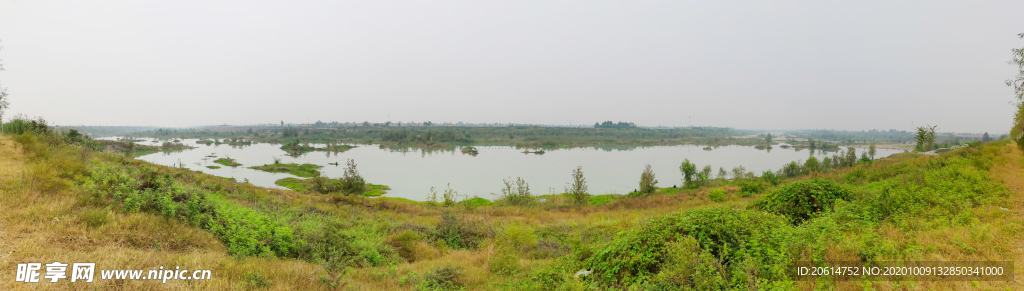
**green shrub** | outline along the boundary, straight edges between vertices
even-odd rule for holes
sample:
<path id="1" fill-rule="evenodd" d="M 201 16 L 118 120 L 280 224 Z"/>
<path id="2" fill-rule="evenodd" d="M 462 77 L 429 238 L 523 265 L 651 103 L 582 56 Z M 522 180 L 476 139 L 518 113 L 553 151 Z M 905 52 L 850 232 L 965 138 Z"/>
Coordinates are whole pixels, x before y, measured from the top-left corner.
<path id="1" fill-rule="evenodd" d="M 769 188 L 769 184 L 767 182 L 759 181 L 746 181 L 741 183 L 740 184 L 741 188 L 739 192 L 742 197 L 749 197 L 755 194 L 758 194 L 763 192 Z"/>
<path id="2" fill-rule="evenodd" d="M 686 237 L 691 237 L 708 257 L 718 259 L 717 265 L 724 269 L 723 273 L 733 277 L 739 277 L 731 274 L 757 274 L 756 280 L 749 281 L 759 285 L 765 282 L 781 282 L 786 280 L 787 248 L 789 235 L 791 228 L 782 217 L 762 212 L 728 208 L 706 208 L 689 210 L 675 214 L 656 218 L 640 226 L 627 231 L 618 238 L 595 252 L 585 263 L 594 272 L 593 276 L 605 284 L 619 286 L 646 281 L 666 267 L 677 268 L 688 268 L 683 266 L 667 266 L 665 261 L 679 259 L 667 257 L 672 243 L 682 241 L 684 246 Z M 729 281 L 730 286 L 741 289 L 760 289 L 755 286 L 751 288 L 746 280 Z M 746 260 L 756 262 L 756 269 L 748 271 Z M 685 274 L 684 270 L 675 273 L 664 275 Z"/>
<path id="3" fill-rule="evenodd" d="M 829 208 L 838 200 L 850 200 L 852 196 L 851 192 L 840 185 L 830 181 L 814 179 L 793 182 L 771 191 L 753 205 L 757 208 L 772 213 L 785 216 L 794 224 L 798 224 L 814 216 L 818 213 Z"/>
<path id="4" fill-rule="evenodd" d="M 769 170 L 766 171 L 762 173 L 761 179 L 769 183 L 774 186 L 776 186 L 781 182 L 781 178 L 778 176 L 773 172 Z"/>
<path id="5" fill-rule="evenodd" d="M 492 257 L 489 262 L 491 269 L 490 271 L 495 274 L 506 275 L 511 275 L 515 274 L 521 270 L 520 257 L 514 254 L 501 252 Z"/>
<path id="6" fill-rule="evenodd" d="M 513 250 L 519 252 L 526 252 L 528 251 L 537 245 L 537 237 L 533 229 L 529 226 L 517 224 L 509 224 L 502 228 L 501 232 L 497 235 L 496 239 L 500 246 L 511 248 Z"/>
<path id="7" fill-rule="evenodd" d="M 724 189 L 720 188 L 715 188 L 717 189 L 713 189 L 709 190 L 708 198 L 712 201 L 718 202 L 723 201 L 726 199 L 725 193 Z"/>
<path id="8" fill-rule="evenodd" d="M 415 252 L 416 244 L 420 241 L 421 237 L 419 233 L 411 230 L 404 230 L 397 233 L 388 239 L 387 243 L 397 250 L 398 255 L 410 262 L 415 261 Z"/>
<path id="9" fill-rule="evenodd" d="M 448 265 L 448 266 L 436 268 L 432 271 L 428 272 L 424 275 L 424 280 L 415 288 L 418 290 L 459 290 L 463 289 L 463 277 L 462 268 L 460 267 Z"/>
<path id="10" fill-rule="evenodd" d="M 460 219 L 458 215 L 451 211 L 447 211 L 442 214 L 441 220 L 435 228 L 431 237 L 450 247 L 459 249 L 476 248 L 483 239 L 493 236 L 493 232 L 480 220 L 467 221 Z"/>
<path id="11" fill-rule="evenodd" d="M 501 190 L 502 192 L 501 201 L 511 205 L 528 205 L 533 203 L 536 201 L 530 191 L 528 183 L 520 177 L 518 177 L 514 180 L 510 179 L 503 179 L 504 186 Z"/>

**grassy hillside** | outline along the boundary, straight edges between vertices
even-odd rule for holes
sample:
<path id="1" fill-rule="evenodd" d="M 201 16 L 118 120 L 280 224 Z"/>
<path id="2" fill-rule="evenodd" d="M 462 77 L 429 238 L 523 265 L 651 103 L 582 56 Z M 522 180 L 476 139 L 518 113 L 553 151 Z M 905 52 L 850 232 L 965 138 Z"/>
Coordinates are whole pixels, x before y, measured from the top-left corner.
<path id="1" fill-rule="evenodd" d="M 786 271 L 794 261 L 985 261 L 1004 260 L 1023 261 L 1024 154 L 1004 140 L 967 147 L 937 156 L 901 154 L 823 173 L 808 171 L 774 185 L 770 179 L 753 178 L 707 182 L 694 189 L 659 188 L 651 195 L 593 196 L 585 203 L 574 203 L 568 195 L 552 195 L 541 199 L 484 201 L 474 199 L 433 203 L 338 194 L 308 194 L 252 186 L 192 171 L 150 164 L 55 133 L 27 133 L 0 139 L 0 268 L 13 271 L 19 262 L 96 262 L 99 269 L 144 269 L 176 265 L 193 269 L 213 269 L 213 281 L 101 281 L 73 286 L 101 289 L 241 289 L 306 290 L 341 289 L 382 290 L 405 289 L 589 290 L 593 289 L 674 290 L 766 289 L 913 290 L 956 289 L 1017 290 L 1024 288 L 1015 282 L 793 282 Z M 27 289 L 37 287 L 0 279 L 0 289 Z M 594 273 L 577 280 L 572 274 L 587 269 Z M 678 173 L 658 173 L 664 179 L 671 180 Z M 65 280 L 52 288 L 71 289 Z"/>

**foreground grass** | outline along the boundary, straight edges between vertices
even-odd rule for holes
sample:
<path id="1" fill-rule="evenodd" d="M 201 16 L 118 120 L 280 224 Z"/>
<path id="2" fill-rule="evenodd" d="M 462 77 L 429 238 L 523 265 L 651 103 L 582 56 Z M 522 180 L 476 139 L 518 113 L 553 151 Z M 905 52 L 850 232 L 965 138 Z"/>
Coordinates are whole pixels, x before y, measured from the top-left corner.
<path id="1" fill-rule="evenodd" d="M 357 196 L 307 194 L 254 187 L 187 170 L 164 167 L 104 154 L 94 154 L 73 146 L 46 148 L 34 142 L 16 151 L 8 138 L 0 148 L 0 219 L 0 268 L 14 270 L 17 262 L 97 262 L 98 268 L 149 268 L 178 264 L 193 269 L 213 269 L 214 280 L 192 282 L 100 281 L 96 289 L 245 289 L 314 290 L 329 288 L 319 278 L 341 275 L 339 285 L 365 290 L 434 289 L 584 290 L 589 289 L 715 289 L 956 290 L 1021 290 L 1017 282 L 793 282 L 767 271 L 754 274 L 755 281 L 736 281 L 737 274 L 700 268 L 717 265 L 724 270 L 742 270 L 719 251 L 724 242 L 736 243 L 758 267 L 785 267 L 789 260 L 845 260 L 868 261 L 905 260 L 969 261 L 1006 260 L 1021 262 L 1024 194 L 1024 153 L 1002 141 L 965 149 L 934 157 L 905 154 L 844 170 L 798 178 L 840 184 L 851 196 L 796 222 L 758 207 L 782 188 L 751 195 L 732 184 L 701 189 L 660 189 L 650 197 L 594 196 L 587 206 L 574 206 L 561 194 L 518 207 L 472 199 L 447 205 L 388 198 L 368 199 Z M 699 233 L 717 229 L 735 232 L 728 240 L 702 239 Z M 582 268 L 595 271 L 592 276 L 577 280 L 571 275 Z M 753 239 L 772 242 L 756 250 L 743 245 Z M 719 254 L 680 261 L 679 254 Z M 5 280 L 0 289 L 30 288 Z M 119 184 L 142 189 L 142 194 L 118 190 Z M 184 205 L 197 205 L 206 210 L 192 212 Z M 234 232 L 212 226 L 231 225 Z M 649 258 L 640 264 L 630 256 Z M 65 282 L 54 289 L 74 288 Z M 699 223 L 707 217 L 716 223 Z"/>

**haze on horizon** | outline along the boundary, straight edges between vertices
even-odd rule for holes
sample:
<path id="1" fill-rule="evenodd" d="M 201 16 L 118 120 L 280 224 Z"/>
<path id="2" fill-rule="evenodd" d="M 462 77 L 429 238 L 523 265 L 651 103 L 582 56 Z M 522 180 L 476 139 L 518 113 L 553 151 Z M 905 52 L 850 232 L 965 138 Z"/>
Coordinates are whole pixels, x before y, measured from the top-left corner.
<path id="1" fill-rule="evenodd" d="M 1008 63 L 1011 48 L 1024 46 L 1015 34 L 1024 32 L 1024 1 L 850 1 L 836 4 L 817 1 L 505 1 L 300 1 L 278 2 L 226 1 L 22 1 L 0 0 L 0 58 L 7 70 L 0 73 L 0 85 L 9 89 L 11 105 L 5 118 L 21 113 L 65 125 L 146 125 L 175 127 L 220 124 L 388 121 L 497 123 L 588 124 L 604 120 L 629 121 L 644 126 L 691 125 L 759 129 L 913 130 L 911 125 L 934 124 L 943 132 L 1008 132 L 1013 115 L 1012 89 L 1002 83 L 1016 73 Z"/>

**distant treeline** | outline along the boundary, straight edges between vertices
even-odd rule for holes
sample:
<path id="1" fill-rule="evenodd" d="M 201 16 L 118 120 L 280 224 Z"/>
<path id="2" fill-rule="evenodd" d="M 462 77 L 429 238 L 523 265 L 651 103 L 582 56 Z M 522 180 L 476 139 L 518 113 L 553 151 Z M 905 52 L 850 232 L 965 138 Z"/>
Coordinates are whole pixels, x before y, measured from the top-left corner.
<path id="1" fill-rule="evenodd" d="M 634 128 L 638 127 L 633 123 L 631 122 L 622 122 L 614 123 L 611 121 L 605 121 L 601 123 L 595 123 L 594 128 Z"/>
<path id="2" fill-rule="evenodd" d="M 630 146 L 694 144 L 717 145 L 728 145 L 732 144 L 753 145 L 764 140 L 756 138 L 736 138 L 753 133 L 729 128 L 697 127 L 693 128 L 662 129 L 641 128 L 631 123 L 605 123 L 611 127 L 590 128 L 513 126 L 499 127 L 426 126 L 351 126 L 329 127 L 219 127 L 194 130 L 157 129 L 133 133 L 132 136 L 188 138 L 210 138 L 243 137 L 253 141 L 286 143 L 298 140 L 317 143 L 357 143 L 362 144 L 377 143 L 388 146 L 427 147 L 457 145 L 504 145 L 526 147 Z"/>

